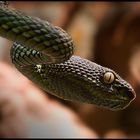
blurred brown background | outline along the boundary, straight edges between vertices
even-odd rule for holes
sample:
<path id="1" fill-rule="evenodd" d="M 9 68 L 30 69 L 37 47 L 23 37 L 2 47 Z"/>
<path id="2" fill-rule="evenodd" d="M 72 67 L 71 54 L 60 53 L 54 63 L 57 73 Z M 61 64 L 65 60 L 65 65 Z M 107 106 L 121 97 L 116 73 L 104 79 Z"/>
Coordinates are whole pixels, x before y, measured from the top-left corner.
<path id="1" fill-rule="evenodd" d="M 115 112 L 99 108 L 93 105 L 72 102 L 59 99 L 51 95 L 46 93 L 40 89 L 30 81 L 17 71 L 11 62 L 10 55 L 10 46 L 14 43 L 0 37 L 0 137 L 50 137 L 59 138 L 57 137 L 66 138 L 66 137 L 73 138 L 77 137 L 80 138 L 140 138 L 140 69 L 140 2 L 44 2 L 17 2 L 11 1 L 9 6 L 22 11 L 30 15 L 39 17 L 61 27 L 71 35 L 76 45 L 75 54 L 88 59 L 102 65 L 113 69 L 133 86 L 137 95 L 136 99 L 124 110 Z"/>

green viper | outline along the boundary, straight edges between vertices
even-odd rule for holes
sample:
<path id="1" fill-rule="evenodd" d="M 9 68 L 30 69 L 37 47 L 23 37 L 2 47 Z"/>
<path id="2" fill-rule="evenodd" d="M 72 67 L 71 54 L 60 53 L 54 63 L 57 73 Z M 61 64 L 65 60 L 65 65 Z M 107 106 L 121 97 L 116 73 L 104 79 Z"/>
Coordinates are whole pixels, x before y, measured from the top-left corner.
<path id="1" fill-rule="evenodd" d="M 35 17 L 28 16 L 21 12 L 1 5 L 0 10 L 0 36 L 1 36 L 15 42 L 11 48 L 11 58 L 17 69 L 28 78 L 39 86 L 44 90 L 58 97 L 68 100 L 80 102 L 85 103 L 94 104 L 98 106 L 113 110 L 121 110 L 128 106 L 135 97 L 135 93 L 133 89 L 130 85 L 111 69 L 104 67 L 85 59 L 73 55 L 74 44 L 72 39 L 69 34 L 62 29 L 58 27 L 54 26 L 48 22 Z"/>

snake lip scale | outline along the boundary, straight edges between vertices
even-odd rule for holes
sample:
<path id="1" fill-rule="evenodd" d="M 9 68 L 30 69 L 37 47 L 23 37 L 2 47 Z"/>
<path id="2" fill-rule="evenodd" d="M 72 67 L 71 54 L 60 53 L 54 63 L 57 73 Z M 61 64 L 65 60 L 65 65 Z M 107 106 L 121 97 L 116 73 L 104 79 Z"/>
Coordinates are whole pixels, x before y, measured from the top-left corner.
<path id="1" fill-rule="evenodd" d="M 73 41 L 70 35 L 65 31 L 59 27 L 55 26 L 48 22 L 32 16 L 28 16 L 20 11 L 7 7 L 0 6 L 0 36 L 8 39 L 14 42 L 13 46 L 11 47 L 10 54 L 12 62 L 19 71 L 42 89 L 53 95 L 63 99 L 71 101 L 91 104 L 115 111 L 124 109 L 134 100 L 136 96 L 135 92 L 129 83 L 121 78 L 117 73 L 110 69 L 85 59 L 78 56 L 73 55 L 73 51 L 75 46 Z"/>

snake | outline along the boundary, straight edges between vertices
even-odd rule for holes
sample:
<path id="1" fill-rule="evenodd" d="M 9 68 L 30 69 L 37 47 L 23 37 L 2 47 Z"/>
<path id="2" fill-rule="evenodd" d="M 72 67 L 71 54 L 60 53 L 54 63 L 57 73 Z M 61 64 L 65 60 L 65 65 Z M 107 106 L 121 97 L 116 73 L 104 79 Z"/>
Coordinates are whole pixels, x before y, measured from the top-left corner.
<path id="1" fill-rule="evenodd" d="M 75 45 L 73 40 L 70 34 L 61 28 L 52 24 L 45 20 L 43 20 L 38 17 L 26 15 L 25 13 L 10 7 L 0 5 L 0 36 L 14 42 L 10 50 L 10 54 L 11 60 L 17 69 L 19 71 L 25 76 L 39 87 L 46 92 L 64 100 L 86 104 L 92 104 L 98 107 L 115 111 L 122 110 L 126 108 L 135 98 L 136 94 L 134 90 L 131 85 L 112 69 L 108 68 L 84 58 L 74 55 L 74 51 Z"/>

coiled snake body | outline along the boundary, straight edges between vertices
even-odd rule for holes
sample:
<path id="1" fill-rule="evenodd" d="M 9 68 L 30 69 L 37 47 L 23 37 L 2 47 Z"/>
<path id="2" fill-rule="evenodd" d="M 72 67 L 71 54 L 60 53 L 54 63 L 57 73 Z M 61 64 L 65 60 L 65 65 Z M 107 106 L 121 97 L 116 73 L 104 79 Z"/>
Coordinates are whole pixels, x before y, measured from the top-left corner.
<path id="1" fill-rule="evenodd" d="M 54 95 L 67 100 L 75 101 L 92 104 L 106 108 L 114 110 L 118 110 L 123 109 L 135 98 L 135 93 L 131 86 L 117 74 L 112 70 L 85 59 L 73 55 L 74 44 L 72 38 L 64 30 L 38 18 L 34 17 L 28 16 L 16 10 L 1 6 L 0 9 L 0 35 L 5 38 L 14 41 L 14 43 L 11 49 L 11 58 L 17 69 L 27 77 L 38 85 L 43 89 L 48 92 Z"/>

